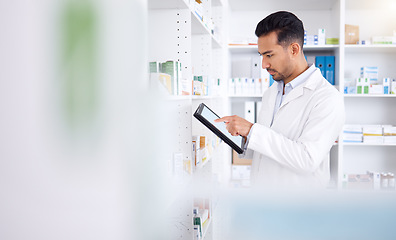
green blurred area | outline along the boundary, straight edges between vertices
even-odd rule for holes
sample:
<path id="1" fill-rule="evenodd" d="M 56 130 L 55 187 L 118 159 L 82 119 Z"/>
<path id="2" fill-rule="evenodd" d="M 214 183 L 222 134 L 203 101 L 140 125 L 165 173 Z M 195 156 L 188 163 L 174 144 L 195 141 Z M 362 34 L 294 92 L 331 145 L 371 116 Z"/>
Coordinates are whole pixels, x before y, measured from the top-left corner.
<path id="1" fill-rule="evenodd" d="M 81 128 L 86 128 L 94 121 L 98 111 L 99 103 L 99 84 L 97 70 L 97 54 L 98 50 L 97 41 L 97 17 L 94 6 L 91 1 L 87 0 L 73 1 L 66 2 L 62 12 L 60 27 L 61 37 L 61 71 L 62 77 L 61 90 L 62 106 L 64 106 L 64 117 L 72 131 L 76 131 Z"/>

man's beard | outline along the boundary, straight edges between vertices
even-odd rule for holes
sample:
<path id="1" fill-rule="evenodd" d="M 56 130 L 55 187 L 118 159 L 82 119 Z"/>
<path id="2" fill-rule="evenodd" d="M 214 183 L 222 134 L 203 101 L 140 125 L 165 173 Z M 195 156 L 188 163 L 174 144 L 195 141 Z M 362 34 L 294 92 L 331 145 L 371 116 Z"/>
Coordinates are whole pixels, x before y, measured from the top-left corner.
<path id="1" fill-rule="evenodd" d="M 271 75 L 272 76 L 273 80 L 278 82 L 284 80 L 285 78 L 285 76 L 277 71 L 273 69 L 267 69 L 267 71 L 270 71 L 275 73 L 273 74 L 278 76 L 274 77 L 275 76 Z"/>

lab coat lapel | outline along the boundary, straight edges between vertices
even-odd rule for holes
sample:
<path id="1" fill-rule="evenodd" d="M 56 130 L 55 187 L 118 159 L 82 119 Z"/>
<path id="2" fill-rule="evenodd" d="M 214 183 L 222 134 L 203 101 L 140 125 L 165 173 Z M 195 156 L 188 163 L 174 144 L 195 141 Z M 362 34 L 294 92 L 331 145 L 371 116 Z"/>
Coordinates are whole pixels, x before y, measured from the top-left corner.
<path id="1" fill-rule="evenodd" d="M 316 86 L 315 79 L 316 79 L 322 75 L 318 76 L 318 74 L 322 74 L 317 70 L 315 70 L 308 78 L 305 83 L 296 87 L 296 88 L 291 91 L 283 101 L 280 107 L 280 109 L 285 105 L 294 100 L 298 98 L 304 94 L 304 88 L 307 89 L 311 90 L 315 89 L 315 84 Z"/>
<path id="2" fill-rule="evenodd" d="M 288 103 L 294 100 L 303 95 L 303 86 L 298 86 L 298 87 L 292 90 L 286 97 L 282 103 L 280 107 L 281 108 Z"/>
<path id="3" fill-rule="evenodd" d="M 268 127 L 270 127 L 271 126 L 272 118 L 274 110 L 276 99 L 276 98 L 278 91 L 276 86 L 274 86 L 267 89 L 270 91 L 270 95 L 269 99 L 267 103 L 268 104 L 268 108 L 267 109 L 269 110 L 268 114 L 265 114 L 263 118 L 263 124 Z M 273 83 L 276 84 L 280 84 L 278 83 Z"/>

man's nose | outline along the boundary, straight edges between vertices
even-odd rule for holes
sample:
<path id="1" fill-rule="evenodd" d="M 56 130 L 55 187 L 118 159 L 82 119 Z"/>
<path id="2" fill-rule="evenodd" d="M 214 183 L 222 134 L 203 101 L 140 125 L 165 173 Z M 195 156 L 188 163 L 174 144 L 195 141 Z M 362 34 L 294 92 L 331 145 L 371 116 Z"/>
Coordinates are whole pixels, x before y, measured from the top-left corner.
<path id="1" fill-rule="evenodd" d="M 270 66 L 269 61 L 266 61 L 264 57 L 262 59 L 262 68 L 265 69 L 269 68 Z"/>

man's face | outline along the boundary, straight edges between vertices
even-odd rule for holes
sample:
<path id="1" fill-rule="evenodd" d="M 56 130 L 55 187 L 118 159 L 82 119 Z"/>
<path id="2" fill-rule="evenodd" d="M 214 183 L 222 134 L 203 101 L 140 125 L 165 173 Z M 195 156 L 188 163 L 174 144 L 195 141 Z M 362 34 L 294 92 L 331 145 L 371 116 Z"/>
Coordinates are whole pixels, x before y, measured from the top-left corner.
<path id="1" fill-rule="evenodd" d="M 262 68 L 266 69 L 272 76 L 275 81 L 279 81 L 288 78 L 291 74 L 293 68 L 291 64 L 291 55 L 288 51 L 289 47 L 285 48 L 278 44 L 277 33 L 272 32 L 264 36 L 258 37 L 258 50 L 262 57 Z"/>

